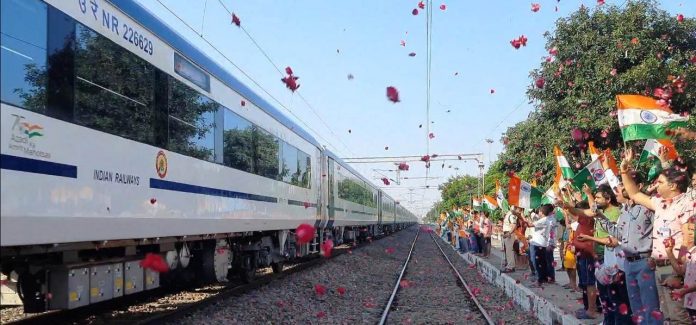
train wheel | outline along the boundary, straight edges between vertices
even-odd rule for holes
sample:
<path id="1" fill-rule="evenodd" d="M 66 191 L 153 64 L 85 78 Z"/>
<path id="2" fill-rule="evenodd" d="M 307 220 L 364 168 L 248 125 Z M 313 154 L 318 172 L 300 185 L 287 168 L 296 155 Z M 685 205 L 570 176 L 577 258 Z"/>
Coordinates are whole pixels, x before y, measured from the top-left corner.
<path id="1" fill-rule="evenodd" d="M 247 255 L 243 257 L 244 259 L 240 270 L 240 274 L 243 281 L 247 283 L 253 283 L 256 279 L 256 269 L 257 271 L 256 261 L 253 255 Z"/>
<path id="2" fill-rule="evenodd" d="M 270 264 L 274 273 L 277 274 L 282 273 L 284 266 L 284 262 L 275 262 Z"/>

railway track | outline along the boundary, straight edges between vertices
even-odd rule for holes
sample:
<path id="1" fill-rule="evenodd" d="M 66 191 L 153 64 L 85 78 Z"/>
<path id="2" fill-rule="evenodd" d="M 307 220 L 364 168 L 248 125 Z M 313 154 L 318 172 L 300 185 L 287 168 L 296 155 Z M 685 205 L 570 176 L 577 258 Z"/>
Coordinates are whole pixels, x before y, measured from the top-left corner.
<path id="1" fill-rule="evenodd" d="M 251 291 L 295 273 L 317 266 L 326 261 L 373 242 L 371 240 L 354 246 L 347 244 L 341 245 L 334 248 L 331 258 L 327 259 L 314 255 L 286 265 L 282 273 L 276 274 L 270 272 L 270 268 L 260 270 L 254 282 L 247 284 L 240 281 L 235 281 L 225 284 L 216 284 L 201 286 L 192 286 L 181 288 L 160 288 L 73 310 L 65 310 L 51 311 L 10 321 L 3 320 L 3 324 L 22 325 L 37 324 L 159 324 L 170 322 L 187 317 L 193 313 L 208 306 L 216 304 L 227 298 L 238 296 Z"/>
<path id="2" fill-rule="evenodd" d="M 396 324 L 409 323 L 460 323 L 464 321 L 483 321 L 491 325 L 495 324 L 493 319 L 477 298 L 475 292 L 466 282 L 430 231 L 423 234 L 424 230 L 418 230 L 397 280 L 391 295 L 383 311 L 379 324 L 392 323 Z M 434 287 L 434 282 L 439 287 Z"/>

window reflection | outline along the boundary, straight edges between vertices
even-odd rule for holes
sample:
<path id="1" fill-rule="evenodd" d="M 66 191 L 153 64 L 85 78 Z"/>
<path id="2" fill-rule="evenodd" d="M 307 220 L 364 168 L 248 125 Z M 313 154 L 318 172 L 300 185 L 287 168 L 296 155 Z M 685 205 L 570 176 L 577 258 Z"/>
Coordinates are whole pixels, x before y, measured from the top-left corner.
<path id="1" fill-rule="evenodd" d="M 214 149 L 215 113 L 220 105 L 204 96 L 176 79 L 170 77 L 169 120 L 169 149 L 186 155 L 206 160 L 213 161 L 215 148 Z"/>
<path id="2" fill-rule="evenodd" d="M 253 173 L 253 131 L 252 124 L 246 120 L 226 108 L 224 116 L 223 149 L 223 163 L 227 166 L 251 173 Z"/>
<path id="3" fill-rule="evenodd" d="M 75 66 L 75 109 L 74 113 L 75 123 L 91 128 L 145 143 L 153 143 L 153 110 L 155 69 L 148 63 L 109 40 L 81 24 L 77 24 L 76 33 Z"/>
<path id="4" fill-rule="evenodd" d="M 41 1 L 33 0 L 1 0 L 0 5 L 0 68 L 1 72 L 0 89 L 1 101 L 41 113 L 45 112 L 46 100 L 46 64 L 47 52 L 46 48 L 47 40 L 47 5 Z"/>

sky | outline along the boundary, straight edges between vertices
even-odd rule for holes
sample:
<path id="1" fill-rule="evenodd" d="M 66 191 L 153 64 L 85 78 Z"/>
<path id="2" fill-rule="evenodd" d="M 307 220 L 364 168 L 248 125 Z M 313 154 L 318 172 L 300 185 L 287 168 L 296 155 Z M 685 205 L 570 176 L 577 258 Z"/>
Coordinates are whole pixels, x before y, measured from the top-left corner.
<path id="1" fill-rule="evenodd" d="M 541 10 L 532 13 L 530 0 L 436 1 L 432 3 L 430 98 L 429 116 L 427 106 L 427 18 L 424 9 L 414 16 L 411 11 L 419 5 L 417 0 L 294 1 L 286 0 L 235 1 L 229 0 L 138 0 L 143 5 L 305 129 L 321 143 L 342 158 L 413 156 L 453 154 L 480 154 L 485 170 L 504 148 L 500 140 L 504 130 L 527 118 L 532 109 L 525 91 L 532 82 L 528 72 L 538 67 L 548 54 L 544 32 L 553 32 L 556 20 L 568 16 L 582 5 L 595 9 L 597 0 L 538 0 Z M 350 164 L 411 211 L 422 217 L 440 198 L 438 185 L 457 175 L 479 175 L 479 162 L 456 159 L 444 162 L 433 162 L 427 174 L 424 162 L 409 162 L 410 171 L 401 173 L 401 184 L 384 185 L 380 179 L 386 176 L 396 180 L 394 163 Z M 696 0 L 660 0 L 660 7 L 675 16 L 680 13 L 688 17 L 696 16 Z M 300 89 L 294 94 L 281 82 L 281 71 L 288 65 L 299 78 Z M 393 103 L 387 99 L 386 90 L 391 85 L 399 90 L 400 102 Z M 516 50 L 509 43 L 523 34 L 528 38 L 527 46 Z M 240 18 L 243 30 L 232 24 L 228 9 Z M 625 5 L 625 0 L 607 0 L 605 5 Z M 225 55 L 220 55 L 207 42 Z M 429 140 L 428 131 L 435 137 Z"/>

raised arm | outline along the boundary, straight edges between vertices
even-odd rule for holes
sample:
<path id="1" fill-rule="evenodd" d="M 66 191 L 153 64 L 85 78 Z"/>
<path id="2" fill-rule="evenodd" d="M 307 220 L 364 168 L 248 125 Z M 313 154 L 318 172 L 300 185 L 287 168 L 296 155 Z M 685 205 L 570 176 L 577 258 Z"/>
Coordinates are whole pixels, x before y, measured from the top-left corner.
<path id="1" fill-rule="evenodd" d="M 633 149 L 627 148 L 624 153 L 624 158 L 621 163 L 620 167 L 620 171 L 622 180 L 624 187 L 630 198 L 636 203 L 642 205 L 651 210 L 654 211 L 655 209 L 649 196 L 641 192 L 637 185 L 633 179 L 630 174 L 631 170 L 631 164 L 634 157 Z"/>

